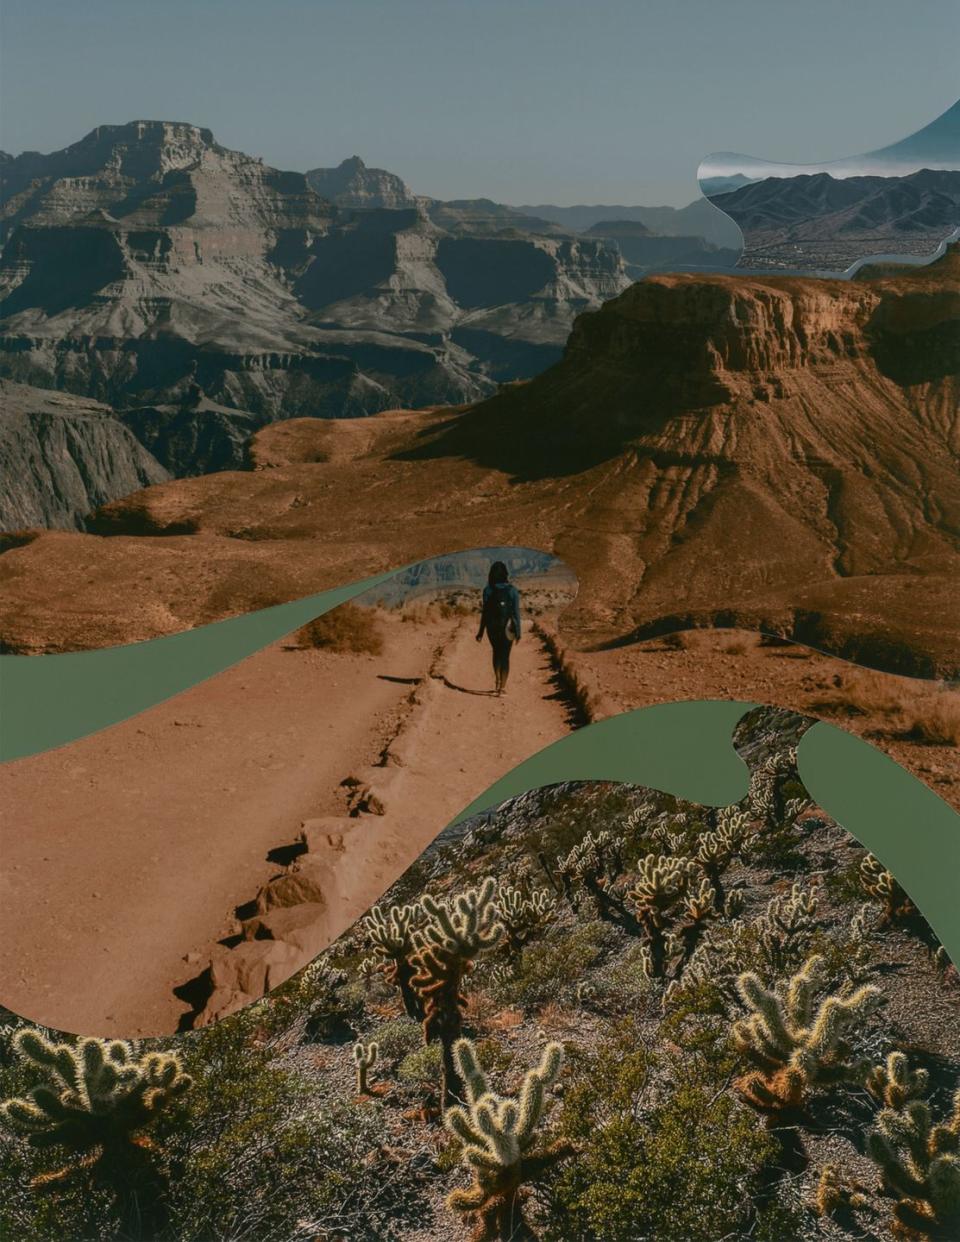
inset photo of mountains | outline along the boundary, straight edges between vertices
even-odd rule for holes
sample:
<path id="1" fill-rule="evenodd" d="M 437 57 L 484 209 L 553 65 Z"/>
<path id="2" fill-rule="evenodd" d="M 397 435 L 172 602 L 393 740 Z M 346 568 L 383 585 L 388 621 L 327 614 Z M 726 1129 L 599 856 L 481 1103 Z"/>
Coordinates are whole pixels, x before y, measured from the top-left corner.
<path id="1" fill-rule="evenodd" d="M 877 257 L 931 259 L 960 234 L 960 100 L 930 124 L 903 140 L 864 155 L 810 166 L 795 166 L 725 153 L 709 156 L 701 163 L 698 175 L 703 194 L 735 223 L 743 234 L 744 248 L 737 266 L 768 271 L 804 269 L 841 272 Z"/>

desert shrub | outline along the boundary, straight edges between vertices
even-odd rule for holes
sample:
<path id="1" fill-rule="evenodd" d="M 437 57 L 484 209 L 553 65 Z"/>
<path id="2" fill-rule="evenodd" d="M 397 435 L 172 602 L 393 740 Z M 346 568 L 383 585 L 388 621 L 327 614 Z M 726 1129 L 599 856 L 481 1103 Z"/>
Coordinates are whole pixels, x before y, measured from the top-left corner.
<path id="1" fill-rule="evenodd" d="M 380 1060 L 387 1062 L 399 1062 L 422 1046 L 423 1036 L 421 1024 L 405 1018 L 392 1020 L 378 1025 L 370 1034 L 370 1039 L 378 1044 Z"/>
<path id="2" fill-rule="evenodd" d="M 553 1178 L 548 1238 L 553 1242 L 577 1236 L 596 1242 L 635 1242 L 642 1237 L 670 1242 L 714 1242 L 717 1238 L 749 1232 L 752 1239 L 797 1236 L 783 1210 L 768 1213 L 768 1220 L 757 1219 L 749 1196 L 756 1190 L 764 1166 L 776 1156 L 775 1143 L 756 1120 L 718 1083 L 716 1066 L 696 1054 L 660 1066 L 624 1024 L 599 1053 L 579 1060 L 575 1082 L 567 1088 L 558 1130 L 580 1145 L 581 1154 Z"/>
<path id="3" fill-rule="evenodd" d="M 643 946 L 635 943 L 622 956 L 592 978 L 588 986 L 593 990 L 587 996 L 593 1006 L 614 1012 L 626 1012 L 643 1007 L 649 1002 L 653 994 L 652 982 L 645 970 Z"/>
<path id="4" fill-rule="evenodd" d="M 433 1043 L 421 1047 L 404 1057 L 398 1068 L 397 1075 L 402 1082 L 419 1087 L 427 1086 L 434 1087 L 439 1077 L 442 1061 L 442 1053 L 439 1044 Z"/>
<path id="5" fill-rule="evenodd" d="M 348 602 L 314 619 L 297 631 L 296 638 L 299 646 L 306 649 L 315 648 L 341 653 L 353 653 L 379 655 L 383 650 L 383 637 L 374 611 Z"/>
<path id="6" fill-rule="evenodd" d="M 412 1171 L 378 1158 L 384 1125 L 377 1107 L 326 1100 L 302 1074 L 277 1056 L 274 1044 L 264 1040 L 263 1014 L 246 1011 L 185 1039 L 176 1046 L 193 1081 L 191 1089 L 159 1116 L 150 1133 L 158 1164 L 170 1178 L 165 1200 L 170 1218 L 162 1242 L 226 1242 L 241 1238 L 278 1242 L 302 1235 L 307 1221 L 316 1238 L 388 1239 L 396 1236 L 396 1221 L 423 1217 L 424 1209 Z M 35 1189 L 30 1180 L 50 1169 L 59 1149 L 37 1149 L 18 1136 L 0 1130 L 0 1171 L 5 1193 L 0 1198 L 0 1236 L 26 1242 L 125 1242 L 136 1235 L 122 1229 L 114 1197 L 80 1174 L 62 1186 Z M 28 1067 L 17 1066 L 0 1071 L 0 1091 L 4 1096 L 21 1095 L 37 1082 Z M 146 1052 L 152 1040 L 137 1046 Z"/>
<path id="7" fill-rule="evenodd" d="M 284 1239 L 300 1234 L 304 1220 L 316 1224 L 312 1236 L 391 1237 L 390 1220 L 404 1213 L 414 1188 L 371 1157 L 382 1140 L 382 1121 L 377 1108 L 325 1100 L 302 1075 L 252 1038 L 256 1029 L 243 1012 L 200 1033 L 186 1042 L 186 1064 L 195 1080 L 189 1103 L 185 1100 L 180 1116 L 165 1117 L 165 1148 L 178 1175 L 172 1179 L 172 1211 L 177 1242 L 195 1242 L 235 1238 Z"/>
<path id="8" fill-rule="evenodd" d="M 563 993 L 583 979 L 585 972 L 599 964 L 604 957 L 620 940 L 620 934 L 607 922 L 596 920 L 579 925 L 568 933 L 561 933 L 531 944 L 524 949 L 513 978 L 502 987 L 502 994 L 510 1001 L 529 1009 L 560 998 Z"/>

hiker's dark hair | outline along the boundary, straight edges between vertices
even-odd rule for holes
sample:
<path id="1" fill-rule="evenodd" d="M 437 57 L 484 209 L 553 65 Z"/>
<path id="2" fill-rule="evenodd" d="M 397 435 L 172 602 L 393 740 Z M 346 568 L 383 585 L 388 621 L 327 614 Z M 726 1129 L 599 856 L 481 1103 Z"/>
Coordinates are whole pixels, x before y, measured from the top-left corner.
<path id="1" fill-rule="evenodd" d="M 509 574 L 506 564 L 502 561 L 495 561 L 490 568 L 488 578 L 488 583 L 492 586 L 497 584 L 506 583 L 509 579 Z"/>

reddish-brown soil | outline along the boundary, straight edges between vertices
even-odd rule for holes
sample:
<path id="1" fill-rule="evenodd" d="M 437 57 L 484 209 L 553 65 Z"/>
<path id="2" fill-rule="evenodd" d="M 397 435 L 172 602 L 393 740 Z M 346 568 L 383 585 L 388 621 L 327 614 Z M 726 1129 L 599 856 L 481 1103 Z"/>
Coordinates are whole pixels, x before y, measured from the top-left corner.
<path id="1" fill-rule="evenodd" d="M 644 637 L 697 623 L 771 630 L 878 668 L 928 677 L 956 675 L 960 667 L 957 599 L 960 571 L 960 466 L 956 325 L 960 301 L 960 250 L 927 268 L 847 282 L 775 278 L 661 276 L 642 282 L 576 323 L 562 363 L 470 410 L 393 411 L 367 420 L 297 420 L 259 432 L 249 451 L 255 469 L 177 481 L 142 491 L 98 510 L 89 535 L 43 533 L 0 556 L 0 639 L 10 651 L 34 652 L 86 648 L 143 639 L 297 597 L 415 560 L 467 547 L 519 543 L 557 553 L 578 576 L 582 592 L 566 620 L 568 641 L 579 647 L 627 635 Z"/>
<path id="2" fill-rule="evenodd" d="M 504 699 L 491 697 L 490 647 L 474 643 L 475 619 L 431 617 L 409 625 L 393 614 L 381 618 L 387 640 L 382 656 L 303 651 L 281 642 L 209 681 L 131 720 L 61 749 L 1 766 L 3 883 L 0 1000 L 13 1010 L 54 1028 L 101 1035 L 170 1033 L 192 1006 L 173 992 L 202 971 L 218 941 L 239 931 L 235 908 L 245 905 L 281 866 L 267 855 L 294 842 L 304 819 L 347 815 L 349 789 L 341 783 L 358 771 L 394 777 L 384 815 L 362 815 L 336 868 L 321 931 L 331 940 L 380 895 L 463 806 L 520 761 L 569 731 L 575 720 L 543 645 L 530 633 L 516 647 L 512 682 Z M 397 735 L 404 736 L 404 769 L 370 769 Z M 427 684 L 429 696 L 411 694 Z"/>
<path id="3" fill-rule="evenodd" d="M 742 631 L 697 630 L 664 639 L 649 640 L 592 653 L 573 652 L 571 659 L 585 694 L 595 706 L 592 715 L 600 717 L 661 702 L 689 699 L 733 699 L 787 707 L 807 715 L 818 717 L 865 738 L 933 789 L 942 798 L 960 812 L 960 690 L 904 677 L 872 672 L 800 645 L 767 646 L 759 635 Z"/>

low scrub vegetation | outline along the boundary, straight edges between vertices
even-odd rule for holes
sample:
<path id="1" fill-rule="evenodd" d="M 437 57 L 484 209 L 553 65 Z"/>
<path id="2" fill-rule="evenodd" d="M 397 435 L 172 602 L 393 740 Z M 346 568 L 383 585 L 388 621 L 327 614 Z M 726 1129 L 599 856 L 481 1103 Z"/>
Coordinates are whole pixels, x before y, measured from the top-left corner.
<path id="1" fill-rule="evenodd" d="M 377 614 L 374 609 L 346 603 L 316 618 L 297 631 L 297 643 L 302 648 L 322 649 L 334 652 L 378 655 L 382 653 L 384 642 Z"/>
<path id="2" fill-rule="evenodd" d="M 250 1009 L 177 1041 L 83 1041 L 30 1029 L 8 1014 L 1 1058 L 0 1234 L 30 1242 L 76 1239 L 175 1242 L 402 1242 L 406 1239 L 571 1242 L 767 1242 L 864 1237 L 939 1242 L 960 1239 L 960 992 L 945 983 L 950 967 L 929 928 L 892 875 L 809 800 L 796 772 L 796 743 L 809 722 L 788 712 L 757 708 L 738 727 L 735 743 L 751 769 L 750 793 L 737 806 L 705 809 L 648 789 L 597 782 L 538 790 L 441 836 L 368 914 L 306 970 Z"/>
<path id="3" fill-rule="evenodd" d="M 879 717 L 882 731 L 890 735 L 934 745 L 960 746 L 960 690 L 852 668 L 835 678 L 835 687 L 811 704 L 811 709 Z"/>

